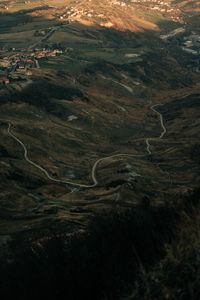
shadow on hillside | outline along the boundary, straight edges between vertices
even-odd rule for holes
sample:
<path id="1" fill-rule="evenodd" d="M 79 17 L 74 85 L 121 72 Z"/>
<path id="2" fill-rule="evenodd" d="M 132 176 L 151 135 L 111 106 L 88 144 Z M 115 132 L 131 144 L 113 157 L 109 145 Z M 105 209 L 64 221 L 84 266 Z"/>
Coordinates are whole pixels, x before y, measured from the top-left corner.
<path id="1" fill-rule="evenodd" d="M 12 13 L 8 12 L 4 12 L 0 13 L 0 33 L 12 33 L 13 29 L 15 30 L 17 26 L 22 25 L 28 24 L 30 22 L 36 22 L 36 21 L 41 18 L 32 17 L 28 14 L 38 10 L 42 11 L 43 10 L 48 10 L 49 8 L 48 6 L 45 6 L 41 7 L 36 7 L 32 9 L 22 10 Z"/>
<path id="2" fill-rule="evenodd" d="M 142 275 L 140 290 L 144 295 L 153 288 L 153 284 L 143 291 L 145 277 L 148 271 L 166 255 L 164 245 L 176 242 L 177 233 L 184 216 L 188 215 L 187 220 L 194 218 L 199 213 L 199 190 L 185 198 L 177 199 L 177 203 L 158 206 L 151 206 L 149 199 L 145 198 L 139 205 L 132 209 L 123 211 L 118 210 L 103 212 L 91 219 L 89 226 L 84 233 L 78 232 L 70 237 L 64 235 L 52 236 L 34 243 L 24 242 L 21 236 L 12 243 L 13 255 L 11 259 L 11 264 L 1 266 L 1 292 L 9 296 L 15 295 L 15 299 L 31 299 L 45 296 L 49 299 L 59 299 L 63 298 L 71 300 L 88 299 L 119 299 L 128 294 L 139 274 Z M 184 272 L 180 265 L 178 272 Z M 150 299 L 141 297 L 135 299 Z"/>
<path id="3" fill-rule="evenodd" d="M 87 51 L 92 50 L 96 55 L 95 59 L 85 66 L 81 72 L 87 77 L 85 81 L 89 82 L 90 78 L 96 76 L 99 72 L 112 78 L 116 78 L 117 73 L 126 72 L 134 80 L 142 82 L 147 87 L 161 89 L 175 89 L 191 85 L 193 81 L 193 75 L 184 68 L 187 63 L 187 58 L 184 62 L 179 52 L 173 54 L 173 49 L 170 50 L 168 45 L 161 40 L 155 32 L 147 30 L 143 32 L 118 31 L 114 29 L 91 26 L 87 26 L 77 23 L 70 25 L 59 23 L 57 21 L 57 26 L 60 26 L 60 30 L 68 31 L 74 38 L 73 42 L 74 51 L 72 55 L 76 64 L 80 64 L 79 52 L 84 54 L 87 59 Z M 76 97 L 83 101 L 88 101 L 88 99 L 81 90 L 81 83 L 77 88 L 68 87 L 64 87 L 60 84 L 56 85 L 44 79 L 33 83 L 20 92 L 12 92 L 10 96 L 1 96 L 0 101 L 0 105 L 9 101 L 19 103 L 24 102 L 41 107 L 50 113 L 55 112 L 60 118 L 65 111 L 61 104 L 55 103 L 53 99 L 65 99 L 71 101 Z M 2 15 L 0 19 L 0 30 L 5 27 L 10 31 L 22 22 L 36 21 L 38 18 L 32 18 L 25 13 L 14 13 L 16 14 Z M 134 53 L 139 51 L 140 61 L 135 61 L 129 60 L 125 63 L 112 63 L 106 56 L 108 51 L 112 51 L 117 58 L 120 52 L 125 57 L 126 53 Z M 69 72 L 65 64 L 64 66 L 60 65 L 60 69 L 57 73 L 59 79 Z M 58 45 L 63 49 L 71 46 L 71 42 L 67 40 L 61 40 Z M 176 56 L 177 62 L 173 59 L 173 55 Z M 6 23 L 5 18 L 11 18 Z M 102 53 L 106 55 L 102 58 Z M 140 50 L 142 48 L 149 50 Z M 48 45 L 48 41 L 44 43 Z"/>

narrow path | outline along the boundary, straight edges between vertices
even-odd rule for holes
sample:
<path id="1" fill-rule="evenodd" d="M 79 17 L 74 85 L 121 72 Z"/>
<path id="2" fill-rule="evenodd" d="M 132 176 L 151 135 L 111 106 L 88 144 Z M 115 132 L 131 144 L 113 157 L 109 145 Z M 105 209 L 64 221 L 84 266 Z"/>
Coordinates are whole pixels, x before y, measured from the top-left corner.
<path id="1" fill-rule="evenodd" d="M 114 82 L 116 84 L 121 86 L 127 90 L 132 94 L 133 94 L 133 88 L 124 84 L 121 83 L 117 81 L 112 79 L 113 78 L 108 78 L 105 76 L 101 74 L 99 74 L 100 77 L 106 80 L 108 80 Z"/>
<path id="2" fill-rule="evenodd" d="M 130 87 L 117 81 L 110 79 L 111 81 L 121 86 L 127 90 L 132 94 L 133 94 L 133 88 Z"/>
<path id="3" fill-rule="evenodd" d="M 98 181 L 96 177 L 96 171 L 97 167 L 101 162 L 112 158 L 119 157 L 127 156 L 128 157 L 146 157 L 147 155 L 151 155 L 152 153 L 150 149 L 150 145 L 149 141 L 152 140 L 158 139 L 162 139 L 166 132 L 167 131 L 165 127 L 163 122 L 163 118 L 162 114 L 158 112 L 155 108 L 156 106 L 160 106 L 162 104 L 157 104 L 152 106 L 151 107 L 151 111 L 152 110 L 159 115 L 160 119 L 161 126 L 163 130 L 159 137 L 157 138 L 148 138 L 145 140 L 147 145 L 146 149 L 148 153 L 149 154 L 123 154 L 125 153 L 116 154 L 102 158 L 98 159 L 94 164 L 92 168 L 91 175 L 91 179 L 92 177 L 93 184 L 86 184 L 76 183 L 66 180 L 62 180 L 53 178 L 49 173 L 48 171 L 38 164 L 29 159 L 27 149 L 23 142 L 18 138 L 11 132 L 11 126 L 12 126 L 10 122 L 8 123 L 8 127 L 7 131 L 10 136 L 21 145 L 24 151 L 24 157 L 27 162 L 41 171 L 45 174 L 48 179 L 54 182 L 66 184 L 85 188 L 92 188 L 98 185 Z"/>
<path id="4" fill-rule="evenodd" d="M 29 46 L 28 49 L 33 49 L 34 48 L 42 42 L 48 39 L 56 30 L 55 26 L 54 28 L 53 26 L 50 31 L 38 41 L 35 43 Z"/>

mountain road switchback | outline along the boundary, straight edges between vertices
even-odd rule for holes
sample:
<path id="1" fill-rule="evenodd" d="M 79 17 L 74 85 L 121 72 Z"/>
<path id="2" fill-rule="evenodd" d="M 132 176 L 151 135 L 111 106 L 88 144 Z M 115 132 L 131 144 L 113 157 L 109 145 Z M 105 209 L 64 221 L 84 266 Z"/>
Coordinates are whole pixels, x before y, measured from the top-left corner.
<path id="1" fill-rule="evenodd" d="M 24 151 L 24 159 L 31 165 L 43 172 L 48 179 L 56 183 L 58 183 L 70 185 L 82 188 L 93 188 L 97 186 L 99 182 L 98 181 L 96 175 L 96 170 L 99 164 L 104 161 L 117 157 L 145 157 L 152 154 L 152 152 L 150 149 L 150 141 L 160 139 L 162 139 L 167 131 L 165 126 L 164 123 L 162 114 L 155 109 L 155 107 L 161 106 L 163 104 L 156 104 L 152 106 L 151 105 L 151 110 L 154 112 L 158 115 L 160 119 L 160 123 L 162 130 L 161 135 L 157 138 L 155 138 L 149 137 L 145 139 L 146 145 L 146 149 L 148 153 L 149 154 L 131 154 L 123 153 L 115 154 L 98 159 L 93 165 L 91 172 L 91 176 L 93 183 L 94 184 L 88 184 L 76 183 L 71 181 L 60 179 L 56 179 L 51 176 L 47 170 L 40 165 L 32 161 L 28 156 L 28 152 L 26 147 L 22 140 L 19 139 L 11 130 L 12 125 L 11 122 L 8 122 L 8 126 L 7 131 L 10 136 L 17 142 L 20 144 Z"/>

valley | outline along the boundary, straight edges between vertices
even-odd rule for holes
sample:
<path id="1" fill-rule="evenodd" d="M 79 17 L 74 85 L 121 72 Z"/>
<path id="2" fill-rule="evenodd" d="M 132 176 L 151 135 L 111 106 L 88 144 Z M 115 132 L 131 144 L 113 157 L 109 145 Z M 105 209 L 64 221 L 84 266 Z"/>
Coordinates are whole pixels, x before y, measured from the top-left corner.
<path id="1" fill-rule="evenodd" d="M 117 207 L 123 209 L 137 205 L 145 198 L 154 199 L 152 204 L 157 205 L 165 201 L 174 202 L 178 194 L 186 195 L 198 186 L 199 176 L 198 154 L 193 155 L 193 149 L 199 148 L 199 105 L 200 83 L 199 78 L 200 50 L 198 26 L 192 22 L 198 12 L 198 5 L 192 16 L 188 17 L 189 3 L 185 6 L 183 1 L 69 1 L 25 1 L 0 1 L 1 18 L 0 23 L 0 123 L 1 140 L 0 144 L 1 196 L 0 231 L 2 236 L 24 232 L 33 236 L 44 231 L 49 227 L 59 231 L 66 230 L 84 229 L 90 217 L 96 213 Z"/>

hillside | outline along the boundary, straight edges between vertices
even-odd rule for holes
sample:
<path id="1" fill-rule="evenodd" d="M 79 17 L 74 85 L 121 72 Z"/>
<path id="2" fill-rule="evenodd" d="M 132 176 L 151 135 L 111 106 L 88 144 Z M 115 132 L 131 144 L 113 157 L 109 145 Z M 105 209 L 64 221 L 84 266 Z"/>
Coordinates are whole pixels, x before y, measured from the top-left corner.
<path id="1" fill-rule="evenodd" d="M 190 198 L 199 186 L 199 157 L 200 147 L 199 140 L 200 56 L 199 1 L 138 1 L 106 1 L 62 1 L 10 1 L 0 1 L 0 175 L 1 179 L 0 196 L 0 256 L 12 261 L 17 243 L 29 247 L 38 241 L 51 240 L 52 235 L 63 236 L 72 236 L 80 233 L 87 232 L 92 217 L 117 212 L 117 219 L 126 214 L 133 210 L 140 229 L 140 214 L 149 215 L 142 206 L 150 203 L 153 215 L 169 206 L 173 216 L 178 201 Z M 154 227 L 156 236 L 163 236 L 164 231 L 159 232 Z M 188 213 L 187 209 L 180 208 L 181 213 Z M 155 224 L 162 224 L 162 220 L 158 218 Z M 174 231 L 170 226 L 170 234 Z M 138 294 L 143 292 L 136 289 Z"/>
<path id="2" fill-rule="evenodd" d="M 183 26 L 182 21 L 174 21 L 171 15 L 154 8 L 157 14 L 151 15 L 153 3 L 145 3 L 139 2 L 100 1 L 90 1 L 68 2 L 68 7 L 63 1 L 39 2 L 1 2 L 2 12 L 0 41 L 2 82 L 0 94 L 1 100 L 1 175 L 3 184 L 1 205 L 2 217 L 1 227 L 2 232 L 38 227 L 44 220 L 66 222 L 66 226 L 74 226 L 77 222 L 84 226 L 90 214 L 115 204 L 125 207 L 133 204 L 131 198 L 136 203 L 146 196 L 154 196 L 155 202 L 161 203 L 164 195 L 173 199 L 177 193 L 186 193 L 196 187 L 199 179 L 198 168 L 194 159 L 191 155 L 192 148 L 198 143 L 198 122 L 199 68 L 197 56 L 186 52 L 197 52 L 199 48 L 187 24 Z M 182 9 L 184 3 L 171 2 L 166 5 Z M 184 173 L 187 168 L 192 170 L 188 173 Z M 178 15 L 182 18 L 181 10 Z"/>
<path id="3" fill-rule="evenodd" d="M 0 286 L 2 293 L 20 300 L 34 298 L 44 296 L 54 300 L 58 298 L 100 300 L 124 299 L 131 300 L 152 299 L 199 300 L 199 240 L 200 124 L 199 104 L 200 96 L 200 1 L 148 0 L 56 0 L 0 1 L 0 180 Z"/>

